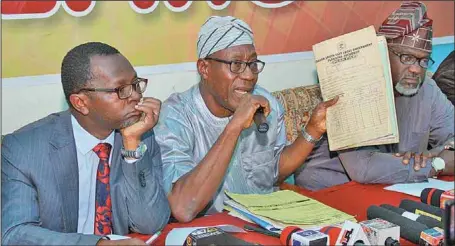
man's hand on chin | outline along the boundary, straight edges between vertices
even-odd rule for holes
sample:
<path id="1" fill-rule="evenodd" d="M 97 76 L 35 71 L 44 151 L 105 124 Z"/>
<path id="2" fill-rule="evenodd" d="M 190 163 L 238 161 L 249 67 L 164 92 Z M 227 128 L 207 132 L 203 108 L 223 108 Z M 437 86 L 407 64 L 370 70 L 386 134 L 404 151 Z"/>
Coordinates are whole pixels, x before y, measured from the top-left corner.
<path id="1" fill-rule="evenodd" d="M 136 110 L 141 111 L 142 115 L 140 119 L 135 123 L 119 130 L 123 138 L 124 148 L 128 150 L 135 150 L 138 146 L 141 140 L 142 135 L 146 132 L 153 128 L 157 123 L 159 119 L 159 115 L 161 106 L 161 101 L 150 97 L 146 98 L 142 98 L 140 102 L 135 106 Z"/>

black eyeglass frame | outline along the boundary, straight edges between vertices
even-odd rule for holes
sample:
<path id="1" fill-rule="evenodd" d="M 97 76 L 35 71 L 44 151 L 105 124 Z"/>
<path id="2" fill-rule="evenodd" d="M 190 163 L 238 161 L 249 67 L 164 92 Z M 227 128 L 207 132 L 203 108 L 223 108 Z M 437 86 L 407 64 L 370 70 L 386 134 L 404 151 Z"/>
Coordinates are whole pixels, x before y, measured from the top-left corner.
<path id="1" fill-rule="evenodd" d="M 230 65 L 230 70 L 232 73 L 239 74 L 243 73 L 246 69 L 247 65 L 248 66 L 253 74 L 258 74 L 262 72 L 265 66 L 265 62 L 258 60 L 247 62 L 243 61 L 235 60 L 230 61 L 216 58 L 210 57 L 208 57 L 204 59 L 207 60 L 211 60 L 219 62 Z M 232 66 L 233 63 L 237 63 L 242 64 L 241 67 L 243 68 L 238 71 L 233 71 Z M 251 67 L 252 64 L 260 64 L 261 68 L 256 72 L 255 73 Z"/>
<path id="2" fill-rule="evenodd" d="M 145 92 L 148 83 L 148 79 L 144 78 L 137 77 L 133 79 L 133 83 L 122 85 L 118 87 L 114 88 L 83 88 L 76 92 L 74 93 L 76 94 L 85 91 L 99 92 L 116 93 L 119 99 L 123 100 L 128 98 L 132 95 L 133 91 L 134 90 L 139 93 L 141 94 Z M 126 87 L 129 87 L 127 86 L 132 86 L 132 87 L 128 96 L 122 97 L 120 95 L 120 91 Z M 142 82 L 146 83 L 142 91 L 140 86 L 138 84 Z"/>
<path id="3" fill-rule="evenodd" d="M 400 58 L 400 62 L 405 65 L 414 65 L 417 61 L 419 65 L 419 66 L 425 69 L 426 69 L 432 66 L 435 62 L 431 57 L 418 58 L 413 55 L 404 53 L 404 54 L 399 53 L 391 49 L 390 50 L 391 52 Z M 403 61 L 405 56 L 412 58 L 412 63 L 411 61 L 407 62 Z M 427 60 L 427 62 L 425 65 L 425 60 Z M 421 65 L 424 64 L 425 66 Z"/>

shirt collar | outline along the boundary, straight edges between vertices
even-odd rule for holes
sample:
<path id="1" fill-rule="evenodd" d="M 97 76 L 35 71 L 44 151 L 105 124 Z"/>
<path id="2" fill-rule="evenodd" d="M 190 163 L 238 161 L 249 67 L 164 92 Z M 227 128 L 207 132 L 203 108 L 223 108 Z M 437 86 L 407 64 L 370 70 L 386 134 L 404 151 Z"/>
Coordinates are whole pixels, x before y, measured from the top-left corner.
<path id="1" fill-rule="evenodd" d="M 95 137 L 88 132 L 81 126 L 73 115 L 71 115 L 72 128 L 73 130 L 76 147 L 79 151 L 85 155 L 91 151 L 97 144 L 102 143 L 107 143 L 111 144 L 112 147 L 114 143 L 114 141 L 115 131 L 112 131 L 112 132 L 106 139 L 102 140 L 100 140 Z"/>

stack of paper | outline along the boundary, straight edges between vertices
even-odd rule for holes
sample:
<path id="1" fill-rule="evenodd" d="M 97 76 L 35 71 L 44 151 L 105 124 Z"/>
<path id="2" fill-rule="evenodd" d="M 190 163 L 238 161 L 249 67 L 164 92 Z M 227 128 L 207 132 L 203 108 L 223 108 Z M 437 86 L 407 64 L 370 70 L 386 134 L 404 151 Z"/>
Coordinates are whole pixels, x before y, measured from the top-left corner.
<path id="1" fill-rule="evenodd" d="M 292 191 L 286 190 L 265 194 L 237 194 L 225 192 L 230 199 L 225 202 L 227 210 L 234 211 L 254 222 L 266 229 L 273 231 L 279 231 L 284 228 L 292 225 L 304 228 L 319 228 L 324 226 L 342 223 L 346 220 L 356 221 L 354 217 L 345 213 L 330 207 L 322 203 Z"/>
<path id="2" fill-rule="evenodd" d="M 382 36 L 377 36 L 373 26 L 366 28 L 321 42 L 313 46 L 316 65 L 322 96 L 325 101 L 340 95 L 339 102 L 327 110 L 327 130 L 329 145 L 331 151 L 363 146 L 396 143 L 399 142 L 399 136 L 396 115 L 392 81 L 386 39 Z"/>

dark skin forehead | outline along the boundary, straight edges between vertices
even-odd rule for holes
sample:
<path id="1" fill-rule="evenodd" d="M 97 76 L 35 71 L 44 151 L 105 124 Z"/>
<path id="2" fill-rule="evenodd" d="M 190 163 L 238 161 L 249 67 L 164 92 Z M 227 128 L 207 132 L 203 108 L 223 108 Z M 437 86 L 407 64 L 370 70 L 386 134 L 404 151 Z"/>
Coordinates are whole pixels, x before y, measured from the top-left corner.
<path id="1" fill-rule="evenodd" d="M 102 86 L 108 88 L 114 88 L 122 85 L 131 83 L 132 81 L 137 75 L 134 69 L 130 63 L 123 55 L 119 54 L 114 55 L 100 56 L 95 56 L 91 57 L 91 70 L 93 78 L 90 83 L 96 86 Z"/>
<path id="2" fill-rule="evenodd" d="M 425 58 L 430 57 L 431 53 L 417 49 L 405 46 L 399 45 L 389 45 L 390 49 L 391 49 L 396 52 L 402 54 L 407 54 L 412 55 L 418 58 Z"/>
<path id="3" fill-rule="evenodd" d="M 257 54 L 253 45 L 249 44 L 245 44 L 247 45 L 240 45 L 221 50 L 214 53 L 209 56 L 210 57 L 214 57 L 232 60 L 250 60 L 255 59 L 257 58 Z"/>

